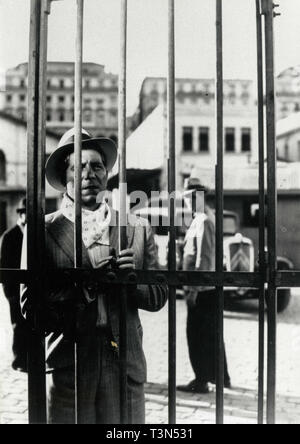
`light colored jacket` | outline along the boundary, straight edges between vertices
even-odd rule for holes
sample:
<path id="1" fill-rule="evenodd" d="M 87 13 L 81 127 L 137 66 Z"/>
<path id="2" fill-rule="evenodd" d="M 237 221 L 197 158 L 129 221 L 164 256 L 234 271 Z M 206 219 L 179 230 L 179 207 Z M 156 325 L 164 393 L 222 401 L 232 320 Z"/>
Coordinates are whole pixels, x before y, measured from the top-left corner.
<path id="1" fill-rule="evenodd" d="M 183 270 L 204 271 L 215 271 L 215 215 L 209 207 L 205 207 L 205 213 L 200 213 L 196 214 L 189 228 L 186 233 L 184 244 L 183 261 Z M 185 293 L 187 298 L 193 293 L 192 297 L 196 297 L 197 292 L 210 290 L 214 287 L 192 286 L 194 287 L 185 287 Z"/>

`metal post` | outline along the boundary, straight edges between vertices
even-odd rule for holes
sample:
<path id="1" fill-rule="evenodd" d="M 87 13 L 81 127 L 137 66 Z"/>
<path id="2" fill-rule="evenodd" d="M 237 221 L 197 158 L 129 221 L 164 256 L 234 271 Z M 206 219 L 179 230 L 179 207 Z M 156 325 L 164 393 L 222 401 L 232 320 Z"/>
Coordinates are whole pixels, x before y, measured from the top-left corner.
<path id="1" fill-rule="evenodd" d="M 223 188 L 223 49 L 222 26 L 222 0 L 216 0 L 216 94 L 217 142 L 216 188 L 216 269 L 217 273 L 223 273 L 223 209 L 224 205 Z M 217 323 L 216 328 L 217 332 L 216 381 L 216 424 L 223 424 L 223 419 L 224 401 L 223 397 L 224 391 L 224 327 L 223 322 L 224 300 L 224 295 L 223 286 L 216 286 L 217 308 Z"/>
<path id="2" fill-rule="evenodd" d="M 30 21 L 30 30 L 28 78 L 28 119 L 27 130 L 28 134 L 27 171 L 27 231 L 28 235 L 27 244 L 27 266 L 29 271 L 33 272 L 37 279 L 29 283 L 32 312 L 29 320 L 35 329 L 31 332 L 28 356 L 28 385 L 29 407 L 29 423 L 46 423 L 46 392 L 45 369 L 45 347 L 43 325 L 43 300 L 41 296 L 43 287 L 44 241 L 44 185 L 43 168 L 45 139 L 44 126 L 44 116 L 46 65 L 47 39 L 47 15 L 46 3 L 35 0 L 31 0 Z"/>
<path id="3" fill-rule="evenodd" d="M 174 198 L 170 198 L 170 208 L 169 251 L 169 259 L 168 263 L 169 271 L 176 271 L 176 239 L 175 216 L 175 198 L 174 193 L 176 188 L 175 171 L 176 173 L 175 154 L 175 22 L 174 0 L 169 0 L 168 9 L 168 86 L 168 146 L 169 150 L 168 169 L 168 188 L 169 196 L 173 194 Z M 169 286 L 169 304 L 168 317 L 169 339 L 169 380 L 168 384 L 169 406 L 169 424 L 176 424 L 176 286 Z"/>
<path id="4" fill-rule="evenodd" d="M 83 47 L 83 24 L 84 0 L 77 0 L 77 18 L 76 41 L 75 79 L 75 90 L 74 94 L 75 98 L 75 142 L 74 146 L 75 160 L 75 170 L 74 174 L 75 188 L 75 212 L 74 235 L 74 268 L 82 268 L 82 226 L 81 203 L 81 193 L 82 157 L 82 69 Z M 80 387 L 79 378 L 80 358 L 77 345 L 78 340 L 77 335 L 74 342 L 75 364 L 75 422 L 76 424 L 81 422 Z M 76 326 L 76 320 L 74 319 L 75 324 Z"/>
<path id="5" fill-rule="evenodd" d="M 258 145 L 259 167 L 259 268 L 261 276 L 265 276 L 265 272 L 266 268 L 265 263 L 265 185 L 264 161 L 265 163 L 264 142 L 264 107 L 263 74 L 263 58 L 262 25 L 262 19 L 260 5 L 260 0 L 256 0 L 256 16 L 257 38 L 257 79 L 258 101 Z M 265 310 L 265 289 L 264 280 L 259 289 L 259 330 L 258 373 L 258 424 L 263 424 L 264 420 L 264 340 L 265 334 L 264 330 Z"/>
<path id="6" fill-rule="evenodd" d="M 269 268 L 268 285 L 268 357 L 267 380 L 267 420 L 268 424 L 274 424 L 276 417 L 275 411 L 276 407 L 276 347 L 277 313 L 277 302 L 276 298 L 277 294 L 276 284 L 277 254 L 276 236 L 277 228 L 277 202 L 276 179 L 276 147 L 275 124 L 275 91 L 274 68 L 274 45 L 273 22 L 273 4 L 272 0 L 263 0 L 262 3 L 263 12 L 265 16 L 265 49 L 266 81 L 266 113 L 267 135 L 267 179 L 268 187 L 267 194 L 268 198 L 267 203 L 268 229 L 268 264 Z"/>
<path id="7" fill-rule="evenodd" d="M 121 38 L 120 45 L 120 65 L 119 88 L 119 144 L 120 148 L 119 167 L 119 177 L 120 181 L 119 192 L 119 250 L 127 249 L 127 243 L 126 224 L 127 220 L 126 213 L 126 198 L 127 194 L 126 185 L 126 67 L 127 45 L 127 0 L 121 0 L 120 34 Z M 120 392 L 121 424 L 128 424 L 127 393 L 127 294 L 126 289 L 123 285 L 120 298 Z"/>

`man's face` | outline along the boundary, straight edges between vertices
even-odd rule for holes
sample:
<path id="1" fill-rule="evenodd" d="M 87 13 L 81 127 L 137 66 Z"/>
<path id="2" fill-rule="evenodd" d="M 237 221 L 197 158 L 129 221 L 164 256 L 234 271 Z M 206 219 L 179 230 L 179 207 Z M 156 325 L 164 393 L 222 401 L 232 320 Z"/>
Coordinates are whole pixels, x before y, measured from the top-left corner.
<path id="1" fill-rule="evenodd" d="M 100 153 L 93 149 L 84 149 L 82 152 L 82 180 L 81 184 L 82 190 L 82 207 L 93 211 L 99 206 L 99 202 L 97 202 L 97 197 L 99 193 L 105 191 L 107 186 L 107 180 L 108 174 Z M 69 164 L 66 173 L 66 186 L 68 195 L 73 199 L 75 198 L 75 184 L 74 180 L 75 160 L 75 156 L 73 152 L 69 158 Z"/>
<path id="2" fill-rule="evenodd" d="M 20 211 L 19 214 L 19 219 L 22 225 L 25 226 L 27 221 L 26 213 L 25 209 L 24 211 Z"/>

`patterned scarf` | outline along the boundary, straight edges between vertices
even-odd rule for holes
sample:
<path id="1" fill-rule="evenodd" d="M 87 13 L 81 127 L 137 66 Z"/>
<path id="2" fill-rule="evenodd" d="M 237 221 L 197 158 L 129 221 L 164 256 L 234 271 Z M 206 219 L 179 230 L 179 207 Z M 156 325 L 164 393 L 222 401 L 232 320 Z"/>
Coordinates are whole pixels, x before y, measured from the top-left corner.
<path id="1" fill-rule="evenodd" d="M 105 200 L 103 201 L 97 210 L 93 211 L 82 209 L 82 239 L 86 248 L 91 247 L 95 243 L 99 243 L 103 245 L 109 245 L 109 227 L 111 219 L 111 213 L 110 209 Z M 61 205 L 61 210 L 63 215 L 69 220 L 74 223 L 75 219 L 75 205 L 73 200 L 65 193 Z"/>

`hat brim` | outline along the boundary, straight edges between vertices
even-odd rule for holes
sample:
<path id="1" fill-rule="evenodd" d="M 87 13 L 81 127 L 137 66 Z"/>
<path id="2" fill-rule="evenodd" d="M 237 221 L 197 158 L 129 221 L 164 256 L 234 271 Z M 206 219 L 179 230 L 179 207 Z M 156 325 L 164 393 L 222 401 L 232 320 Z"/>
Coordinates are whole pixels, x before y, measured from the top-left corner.
<path id="1" fill-rule="evenodd" d="M 207 193 L 209 192 L 209 188 L 205 187 L 199 187 L 196 186 L 194 187 L 183 191 L 183 195 L 184 197 L 188 197 L 192 195 L 193 193 L 198 191 L 202 192 Z"/>
<path id="2" fill-rule="evenodd" d="M 65 186 L 62 181 L 64 168 L 64 159 L 70 154 L 74 152 L 74 143 L 72 142 L 56 149 L 49 157 L 46 163 L 45 170 L 46 178 L 51 186 L 60 191 L 65 191 Z M 90 138 L 92 139 L 82 140 L 82 149 L 94 149 L 105 156 L 107 170 L 111 171 L 117 159 L 118 153 L 117 148 L 113 140 L 106 138 Z"/>

